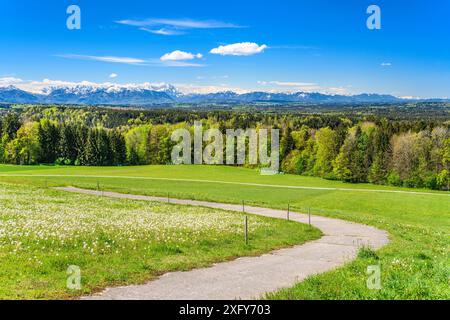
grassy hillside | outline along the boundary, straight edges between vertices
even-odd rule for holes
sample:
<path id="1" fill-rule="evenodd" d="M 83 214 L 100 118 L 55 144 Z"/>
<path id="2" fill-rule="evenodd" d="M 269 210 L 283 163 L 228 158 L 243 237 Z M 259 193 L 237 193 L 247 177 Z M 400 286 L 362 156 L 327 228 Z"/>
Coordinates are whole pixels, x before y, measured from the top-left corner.
<path id="1" fill-rule="evenodd" d="M 169 195 L 176 197 L 239 203 L 243 200 L 250 204 L 286 209 L 288 202 L 294 210 L 305 211 L 311 208 L 313 214 L 330 216 L 375 226 L 388 231 L 391 236 L 392 243 L 375 254 L 363 254 L 354 262 L 340 269 L 310 279 L 289 290 L 284 291 L 270 297 L 283 298 L 353 299 L 366 298 L 405 299 L 450 298 L 449 284 L 450 212 L 450 193 L 360 184 L 356 185 L 307 177 L 286 175 L 262 176 L 255 170 L 227 167 L 187 166 L 159 166 L 100 168 L 96 167 L 24 167 L 0 166 L 0 180 L 39 186 L 61 186 L 68 185 L 96 189 L 98 183 L 102 189 L 129 193 L 155 195 Z M 382 271 L 382 290 L 370 290 L 366 288 L 366 267 L 378 263 Z"/>

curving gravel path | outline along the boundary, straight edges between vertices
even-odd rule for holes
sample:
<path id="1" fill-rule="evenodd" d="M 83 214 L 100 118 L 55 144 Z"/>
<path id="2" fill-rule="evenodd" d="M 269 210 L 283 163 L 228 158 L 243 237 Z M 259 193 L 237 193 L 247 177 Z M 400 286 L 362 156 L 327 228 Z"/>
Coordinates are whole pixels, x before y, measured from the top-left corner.
<path id="1" fill-rule="evenodd" d="M 389 242 L 388 233 L 370 226 L 319 216 L 311 216 L 311 224 L 323 232 L 324 236 L 320 239 L 308 242 L 304 244 L 285 249 L 276 250 L 258 257 L 246 257 L 227 262 L 219 263 L 209 267 L 183 272 L 175 272 L 164 274 L 160 278 L 141 285 L 134 285 L 110 288 L 97 295 L 86 297 L 82 299 L 129 299 L 207 300 L 256 299 L 262 297 L 265 293 L 291 286 L 309 276 L 334 269 L 355 258 L 360 247 L 364 245 L 376 249 L 380 248 Z M 150 201 L 167 202 L 168 198 L 125 194 L 112 192 L 89 190 L 70 187 L 56 189 L 70 192 L 119 198 Z M 185 205 L 200 206 L 242 212 L 242 205 L 227 204 L 202 201 L 170 199 L 170 203 Z M 286 218 L 286 211 L 249 206 L 245 206 L 245 212 L 252 214 L 277 218 Z M 303 223 L 308 223 L 308 215 L 291 212 L 289 219 Z"/>

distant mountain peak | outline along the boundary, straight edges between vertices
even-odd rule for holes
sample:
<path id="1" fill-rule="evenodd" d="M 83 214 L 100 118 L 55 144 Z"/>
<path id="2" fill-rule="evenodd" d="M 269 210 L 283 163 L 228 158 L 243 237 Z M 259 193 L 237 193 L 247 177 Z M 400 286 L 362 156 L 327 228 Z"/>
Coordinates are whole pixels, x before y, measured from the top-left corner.
<path id="1" fill-rule="evenodd" d="M 81 83 L 81 84 L 61 86 L 50 86 L 43 89 L 41 95 L 22 90 L 12 85 L 5 87 L 0 87 L 0 102 L 17 103 L 48 103 L 71 104 L 99 105 L 103 104 L 114 105 L 152 105 L 172 103 L 268 103 L 294 103 L 315 104 L 334 103 L 338 104 L 377 103 L 397 103 L 413 100 L 399 98 L 391 95 L 371 93 L 364 93 L 356 95 L 350 95 L 328 94 L 316 92 L 292 92 L 286 93 L 257 91 L 245 93 L 237 93 L 233 91 L 226 91 L 202 94 L 198 93 L 182 94 L 175 86 L 165 83 L 159 83 L 128 84 L 124 85 L 112 83 L 97 84 Z"/>

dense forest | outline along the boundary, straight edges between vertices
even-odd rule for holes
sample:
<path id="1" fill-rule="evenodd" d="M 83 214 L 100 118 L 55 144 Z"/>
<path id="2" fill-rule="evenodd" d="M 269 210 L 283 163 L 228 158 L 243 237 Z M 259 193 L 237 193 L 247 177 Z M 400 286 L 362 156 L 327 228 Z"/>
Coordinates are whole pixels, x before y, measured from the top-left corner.
<path id="1" fill-rule="evenodd" d="M 204 129 L 217 128 L 223 132 L 227 129 L 268 128 L 279 128 L 281 133 L 280 150 L 281 171 L 288 173 L 314 176 L 357 183 L 366 182 L 398 186 L 450 190 L 450 122 L 448 116 L 441 116 L 449 111 L 439 110 L 438 116 L 424 112 L 422 117 L 407 117 L 403 111 L 396 115 L 384 110 L 382 114 L 354 112 L 337 112 L 305 113 L 300 110 L 206 110 L 177 109 L 149 110 L 98 108 L 23 106 L 21 107 L 0 109 L 0 163 L 17 164 L 47 164 L 103 166 L 161 164 L 170 164 L 172 147 L 176 144 L 171 140 L 171 133 L 177 128 L 186 128 L 192 132 L 194 120 L 202 121 Z"/>

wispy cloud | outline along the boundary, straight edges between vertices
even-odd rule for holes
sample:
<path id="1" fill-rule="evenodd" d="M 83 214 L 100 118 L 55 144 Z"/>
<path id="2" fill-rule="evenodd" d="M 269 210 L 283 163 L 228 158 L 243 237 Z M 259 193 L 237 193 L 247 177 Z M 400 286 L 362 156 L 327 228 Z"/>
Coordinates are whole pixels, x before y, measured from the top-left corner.
<path id="1" fill-rule="evenodd" d="M 111 79 L 116 78 L 118 77 L 118 74 L 114 73 L 111 73 L 109 76 L 109 78 L 113 78 Z"/>
<path id="2" fill-rule="evenodd" d="M 225 22 L 213 20 L 204 20 L 182 19 L 171 19 L 151 18 L 153 19 L 136 20 L 132 19 L 128 19 L 115 21 L 116 23 L 129 26 L 140 27 L 139 30 L 140 30 L 154 34 L 168 36 L 181 35 L 187 33 L 182 30 L 197 29 L 217 29 L 238 28 L 242 28 L 243 26 Z"/>
<path id="3" fill-rule="evenodd" d="M 229 55 L 234 56 L 248 56 L 258 54 L 262 52 L 269 47 L 266 44 L 260 45 L 250 42 L 243 42 L 241 43 L 236 43 L 228 45 L 222 45 L 218 47 L 211 50 L 210 53 L 212 54 L 216 54 L 225 56 Z"/>
<path id="4" fill-rule="evenodd" d="M 140 66 L 151 66 L 174 67 L 202 67 L 205 65 L 199 64 L 182 62 L 184 61 L 153 59 L 144 59 L 128 57 L 106 56 L 78 55 L 80 54 L 62 54 L 54 56 L 70 59 L 74 59 L 94 61 L 104 62 L 111 63 L 119 63 Z"/>
<path id="5" fill-rule="evenodd" d="M 139 30 L 140 30 L 154 34 L 161 35 L 173 36 L 177 35 L 181 35 L 185 34 L 185 32 L 167 29 L 163 28 L 159 29 L 151 29 L 143 27 L 139 28 Z"/>
<path id="6" fill-rule="evenodd" d="M 316 92 L 324 89 L 319 84 L 310 82 L 286 81 L 257 81 L 258 84 L 266 87 L 268 91 L 275 92 L 296 92 L 300 91 L 305 92 Z"/>
<path id="7" fill-rule="evenodd" d="M 155 19 L 135 20 L 127 19 L 129 20 L 124 20 L 114 21 L 117 23 L 127 25 L 140 27 L 151 26 L 166 26 L 185 29 L 207 29 L 230 28 L 242 28 L 242 26 L 237 25 L 230 23 L 212 20 L 206 20 L 180 19 Z"/>
<path id="8" fill-rule="evenodd" d="M 387 67 L 392 66 L 392 63 L 388 62 L 384 62 L 380 64 L 382 67 Z"/>
<path id="9" fill-rule="evenodd" d="M 147 61 L 143 59 L 128 57 L 106 56 L 95 56 L 89 55 L 69 54 L 63 54 L 59 55 L 54 55 L 62 58 L 73 59 L 86 60 L 97 61 L 113 63 L 131 64 L 134 65 L 145 64 Z"/>

